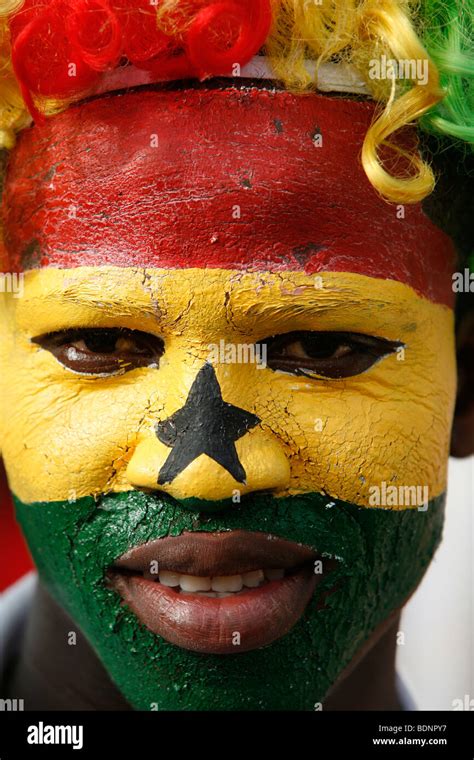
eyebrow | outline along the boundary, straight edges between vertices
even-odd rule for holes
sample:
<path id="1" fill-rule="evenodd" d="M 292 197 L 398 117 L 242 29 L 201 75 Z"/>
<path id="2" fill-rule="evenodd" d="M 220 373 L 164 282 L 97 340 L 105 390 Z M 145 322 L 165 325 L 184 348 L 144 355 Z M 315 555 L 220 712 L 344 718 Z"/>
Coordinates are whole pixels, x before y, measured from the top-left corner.
<path id="1" fill-rule="evenodd" d="M 36 303 L 46 304 L 51 303 L 60 306 L 64 304 L 72 304 L 84 309 L 99 309 L 103 311 L 105 307 L 117 306 L 126 316 L 139 317 L 148 316 L 156 319 L 159 306 L 145 303 L 135 304 L 131 301 L 128 294 L 117 292 L 115 299 L 97 293 L 97 295 L 86 295 L 78 293 L 71 294 L 65 290 L 60 293 L 52 292 L 44 293 L 40 295 L 26 296 L 25 301 L 28 307 L 32 307 Z"/>
<path id="2" fill-rule="evenodd" d="M 263 303 L 259 299 L 243 308 L 238 304 L 238 295 L 235 299 L 230 296 L 227 307 L 238 319 L 254 317 L 264 317 L 278 313 L 283 317 L 308 316 L 314 316 L 349 308 L 365 308 L 388 307 L 393 304 L 390 299 L 385 298 L 368 293 L 359 292 L 350 294 L 346 292 L 327 290 L 325 298 L 318 301 L 309 296 L 307 299 L 301 298 L 301 294 L 285 294 L 281 301 L 276 299 L 270 303 Z"/>

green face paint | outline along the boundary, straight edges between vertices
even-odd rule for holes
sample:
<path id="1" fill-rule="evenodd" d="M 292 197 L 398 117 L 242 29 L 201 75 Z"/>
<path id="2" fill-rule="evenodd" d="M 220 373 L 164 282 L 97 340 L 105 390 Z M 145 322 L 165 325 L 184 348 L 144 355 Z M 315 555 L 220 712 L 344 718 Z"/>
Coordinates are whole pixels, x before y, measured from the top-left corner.
<path id="1" fill-rule="evenodd" d="M 376 626 L 402 604 L 421 579 L 441 538 L 444 509 L 444 495 L 432 500 L 425 512 L 412 509 L 401 511 L 362 508 L 313 493 L 285 499 L 260 496 L 222 511 L 192 512 L 193 503 L 172 503 L 159 497 L 136 491 L 100 497 L 97 501 L 88 496 L 72 504 L 65 502 L 24 504 L 16 500 L 17 513 L 41 576 L 52 594 L 80 626 L 117 685 L 134 708 L 145 710 L 227 710 L 314 709 Z M 180 534 L 184 531 L 220 531 L 233 529 L 262 531 L 309 546 L 321 554 L 339 560 L 336 568 L 321 582 L 298 624 L 285 636 L 264 648 L 239 654 L 215 655 L 195 653 L 176 647 L 145 628 L 106 583 L 105 571 L 127 549 L 155 538 Z M 322 594 L 331 589 L 323 607 L 318 609 Z"/>

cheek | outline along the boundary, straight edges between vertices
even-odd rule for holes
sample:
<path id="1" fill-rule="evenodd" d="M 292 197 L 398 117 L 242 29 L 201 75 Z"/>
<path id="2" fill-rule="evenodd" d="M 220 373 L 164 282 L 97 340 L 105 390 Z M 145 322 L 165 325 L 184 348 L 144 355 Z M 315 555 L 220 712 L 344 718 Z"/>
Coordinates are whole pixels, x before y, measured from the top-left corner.
<path id="1" fill-rule="evenodd" d="M 7 388 L 3 398 L 6 421 L 3 445 L 3 455 L 12 491 L 24 502 L 71 500 L 92 494 L 131 489 L 124 472 L 142 435 L 156 440 L 154 426 L 182 404 L 196 373 L 204 363 L 207 347 L 196 348 L 182 347 L 170 349 L 159 370 L 147 368 L 138 369 L 116 377 L 102 378 L 81 376 L 68 371 L 56 361 L 50 353 L 30 344 L 28 340 L 18 337 L 10 342 Z"/>
<path id="2" fill-rule="evenodd" d="M 271 397 L 265 405 L 257 406 L 257 413 L 285 443 L 291 460 L 292 476 L 291 488 L 298 492 L 318 491 L 363 506 L 370 505 L 371 488 L 385 482 L 389 484 L 427 486 L 430 499 L 444 492 L 446 485 L 446 469 L 455 396 L 455 356 L 451 319 L 440 318 L 432 322 L 426 320 L 412 336 L 403 352 L 387 357 L 362 374 L 345 380 L 306 380 L 274 372 L 266 388 L 261 387 L 261 398 L 267 393 Z"/>
<path id="3" fill-rule="evenodd" d="M 5 396 L 6 407 L 13 410 L 7 421 L 4 439 L 3 455 L 13 492 L 25 502 L 62 500 L 105 491 L 113 484 L 117 472 L 126 464 L 131 440 L 146 414 L 159 415 L 163 405 L 148 385 L 141 382 L 140 370 L 134 371 L 132 381 L 117 380 L 85 379 L 68 373 L 48 353 L 34 358 L 17 356 L 17 361 L 10 364 L 10 371 L 16 379 Z"/>

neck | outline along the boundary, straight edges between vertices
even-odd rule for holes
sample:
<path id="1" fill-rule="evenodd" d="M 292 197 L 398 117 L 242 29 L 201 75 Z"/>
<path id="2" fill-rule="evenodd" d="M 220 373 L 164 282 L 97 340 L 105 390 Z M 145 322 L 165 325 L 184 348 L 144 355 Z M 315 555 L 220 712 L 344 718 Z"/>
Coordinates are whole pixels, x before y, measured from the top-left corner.
<path id="1" fill-rule="evenodd" d="M 112 710 L 126 711 L 132 709 L 112 682 L 94 651 L 72 620 L 52 598 L 43 586 L 39 584 L 27 625 L 21 656 L 10 684 L 9 697 L 22 696 L 27 710 Z M 367 652 L 363 652 L 356 664 L 336 686 L 324 703 L 324 710 L 401 710 L 396 693 L 395 677 L 396 634 L 400 620 L 398 615 L 394 622 L 392 618 L 376 644 Z M 71 632 L 75 633 L 75 645 L 70 644 Z"/>
<path id="2" fill-rule="evenodd" d="M 324 703 L 324 711 L 339 711 L 346 710 L 357 711 L 398 711 L 403 710 L 396 688 L 396 671 L 395 666 L 397 647 L 397 635 L 400 623 L 400 613 L 398 609 L 385 621 L 379 627 L 367 643 L 359 652 L 330 692 Z"/>

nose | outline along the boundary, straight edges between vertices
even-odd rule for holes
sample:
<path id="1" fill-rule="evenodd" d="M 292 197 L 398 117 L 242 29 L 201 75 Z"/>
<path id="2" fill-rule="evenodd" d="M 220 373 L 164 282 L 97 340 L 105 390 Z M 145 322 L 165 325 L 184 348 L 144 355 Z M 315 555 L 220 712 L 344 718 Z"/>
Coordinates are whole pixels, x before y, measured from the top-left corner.
<path id="1" fill-rule="evenodd" d="M 178 499 L 223 500 L 261 490 L 279 491 L 288 487 L 290 476 L 289 461 L 278 439 L 271 433 L 263 430 L 256 415 L 224 400 L 214 369 L 211 364 L 206 363 L 198 373 L 183 406 L 166 419 L 157 423 L 154 432 L 139 442 L 127 467 L 126 478 L 133 487 L 164 491 Z"/>

